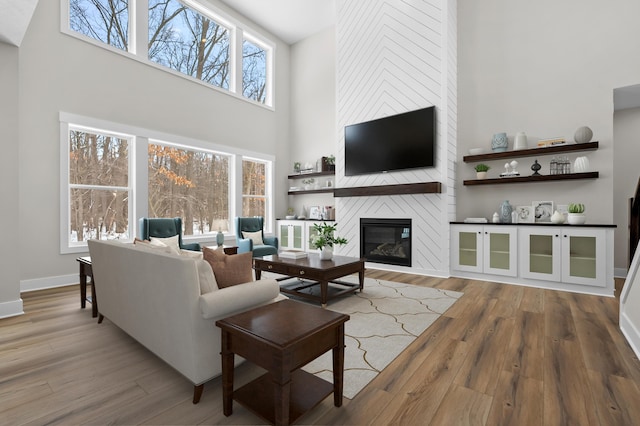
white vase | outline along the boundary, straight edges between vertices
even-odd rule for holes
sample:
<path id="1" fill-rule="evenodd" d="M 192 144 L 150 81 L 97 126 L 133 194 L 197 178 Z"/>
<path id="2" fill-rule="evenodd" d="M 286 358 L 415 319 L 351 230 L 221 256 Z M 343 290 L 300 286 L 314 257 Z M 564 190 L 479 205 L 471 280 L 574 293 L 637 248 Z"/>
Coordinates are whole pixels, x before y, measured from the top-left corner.
<path id="1" fill-rule="evenodd" d="M 319 254 L 320 260 L 331 260 L 333 256 L 333 248 L 331 247 L 326 246 L 321 249 L 319 249 Z"/>
<path id="2" fill-rule="evenodd" d="M 589 171 L 589 161 L 587 157 L 577 157 L 574 163 L 574 172 L 577 173 L 584 173 Z"/>
<path id="3" fill-rule="evenodd" d="M 477 179 L 482 180 L 487 178 L 487 172 L 476 172 L 477 178 Z"/>
<path id="4" fill-rule="evenodd" d="M 518 132 L 515 137 L 514 140 L 514 150 L 518 150 L 527 149 L 528 147 L 526 134 L 523 132 Z"/>

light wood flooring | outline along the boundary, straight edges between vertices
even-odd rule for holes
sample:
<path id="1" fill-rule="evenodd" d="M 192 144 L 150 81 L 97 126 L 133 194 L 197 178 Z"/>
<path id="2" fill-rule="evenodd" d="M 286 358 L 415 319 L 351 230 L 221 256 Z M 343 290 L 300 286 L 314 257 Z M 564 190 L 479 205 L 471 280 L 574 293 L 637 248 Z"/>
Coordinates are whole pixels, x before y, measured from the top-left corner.
<path id="1" fill-rule="evenodd" d="M 618 300 L 456 278 L 444 279 L 370 270 L 366 276 L 464 292 L 461 299 L 351 401 L 346 399 L 342 408 L 334 408 L 331 396 L 301 419 L 300 424 L 453 425 L 640 425 L 640 363 L 618 328 Z M 98 325 L 89 308 L 80 310 L 78 286 L 23 294 L 25 315 L 0 320 L 0 425 L 86 424 L 260 424 L 261 420 L 235 403 L 233 416 L 225 417 L 222 413 L 220 378 L 207 383 L 200 404 L 191 404 L 193 385 L 109 322 Z M 262 374 L 258 368 L 246 363 L 236 369 L 236 386 Z"/>

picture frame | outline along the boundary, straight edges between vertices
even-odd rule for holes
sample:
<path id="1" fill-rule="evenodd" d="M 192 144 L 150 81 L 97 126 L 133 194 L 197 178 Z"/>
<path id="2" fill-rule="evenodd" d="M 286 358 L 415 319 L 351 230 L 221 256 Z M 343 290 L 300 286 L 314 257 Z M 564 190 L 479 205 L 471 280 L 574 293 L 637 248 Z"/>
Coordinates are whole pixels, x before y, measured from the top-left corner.
<path id="1" fill-rule="evenodd" d="M 554 210 L 554 205 L 553 201 L 533 201 L 532 205 L 535 221 L 535 223 L 550 223 Z"/>
<path id="2" fill-rule="evenodd" d="M 527 205 L 523 206 L 517 206 L 515 210 L 517 215 L 517 223 L 534 223 L 534 210 L 532 205 Z"/>
<path id="3" fill-rule="evenodd" d="M 319 206 L 310 206 L 309 209 L 309 219 L 321 220 L 322 218 L 322 212 Z"/>

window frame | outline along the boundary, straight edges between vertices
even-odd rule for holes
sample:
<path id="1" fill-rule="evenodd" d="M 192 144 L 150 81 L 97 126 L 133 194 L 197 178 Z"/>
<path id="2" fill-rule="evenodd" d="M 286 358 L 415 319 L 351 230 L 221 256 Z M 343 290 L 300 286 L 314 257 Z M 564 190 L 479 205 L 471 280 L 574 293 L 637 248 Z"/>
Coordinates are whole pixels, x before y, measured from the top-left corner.
<path id="1" fill-rule="evenodd" d="M 148 216 L 148 143 L 159 143 L 179 148 L 211 152 L 230 156 L 229 185 L 229 232 L 225 235 L 231 238 L 236 235 L 232 220 L 242 212 L 242 162 L 244 158 L 266 163 L 266 174 L 265 191 L 267 199 L 265 207 L 265 232 L 271 234 L 275 228 L 274 217 L 274 187 L 275 159 L 273 155 L 250 151 L 216 143 L 108 121 L 65 112 L 59 112 L 60 130 L 60 254 L 84 253 L 88 251 L 86 241 L 80 244 L 70 245 L 70 191 L 69 166 L 69 128 L 80 128 L 120 137 L 131 137 L 129 149 L 129 202 L 128 206 L 129 222 L 129 235 L 131 242 L 138 234 L 138 218 Z M 183 241 L 215 244 L 216 231 L 207 234 L 183 236 Z"/>
<path id="2" fill-rule="evenodd" d="M 265 192 L 264 196 L 265 202 L 265 214 L 264 216 L 265 232 L 272 232 L 271 224 L 273 223 L 273 214 L 274 210 L 273 205 L 274 205 L 273 198 L 273 162 L 250 156 L 241 156 L 240 161 L 240 165 L 244 161 L 248 161 L 265 164 Z M 242 212 L 242 201 L 246 198 L 263 198 L 253 195 L 244 194 L 243 189 L 243 183 L 241 179 L 240 184 L 240 194 L 241 198 L 239 211 Z"/>
<path id="3" fill-rule="evenodd" d="M 70 29 L 70 0 L 60 0 L 60 29 L 62 33 L 117 54 L 127 57 L 152 67 L 196 83 L 208 88 L 265 108 L 275 111 L 275 60 L 276 44 L 268 38 L 209 3 L 205 4 L 195 0 L 177 0 L 229 30 L 230 43 L 229 48 L 229 89 L 222 88 L 149 60 L 148 55 L 148 0 L 129 0 L 129 26 L 128 30 L 129 42 L 129 51 L 122 50 L 96 39 Z M 266 68 L 266 95 L 264 103 L 243 96 L 242 77 L 242 43 L 245 38 L 249 41 L 265 49 L 267 55 Z"/>

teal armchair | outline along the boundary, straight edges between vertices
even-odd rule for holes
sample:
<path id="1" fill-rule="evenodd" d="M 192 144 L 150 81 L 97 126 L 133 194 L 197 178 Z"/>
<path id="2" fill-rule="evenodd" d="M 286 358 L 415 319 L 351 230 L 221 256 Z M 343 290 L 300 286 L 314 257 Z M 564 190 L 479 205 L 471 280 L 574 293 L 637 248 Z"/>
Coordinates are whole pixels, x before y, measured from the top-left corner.
<path id="1" fill-rule="evenodd" d="M 151 237 L 162 238 L 166 238 L 178 235 L 179 246 L 182 249 L 194 251 L 200 251 L 202 247 L 197 243 L 184 244 L 182 240 L 182 225 L 181 218 L 178 217 L 174 218 L 139 218 L 139 239 L 147 240 Z"/>
<path id="2" fill-rule="evenodd" d="M 236 241 L 238 248 L 238 253 L 251 252 L 253 257 L 259 257 L 276 254 L 278 253 L 278 237 L 265 236 L 263 231 L 264 225 L 264 221 L 263 217 L 235 217 Z M 243 232 L 260 232 L 264 244 L 258 245 L 254 245 L 253 240 L 247 238 L 243 238 Z"/>

